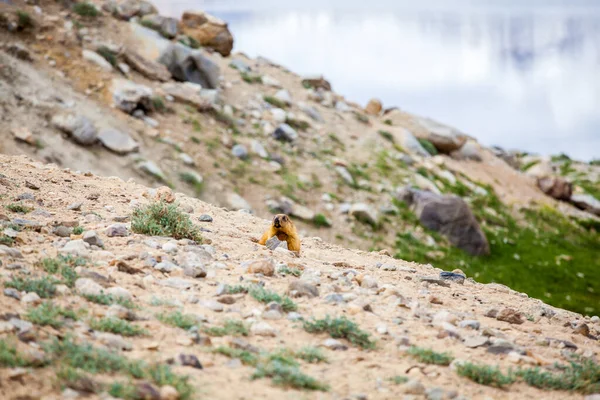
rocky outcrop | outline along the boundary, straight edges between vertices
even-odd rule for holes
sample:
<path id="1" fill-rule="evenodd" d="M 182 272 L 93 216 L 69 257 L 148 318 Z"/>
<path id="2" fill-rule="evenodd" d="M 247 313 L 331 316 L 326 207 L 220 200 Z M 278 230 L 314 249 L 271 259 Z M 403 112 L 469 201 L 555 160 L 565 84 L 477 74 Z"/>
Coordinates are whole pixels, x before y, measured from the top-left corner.
<path id="1" fill-rule="evenodd" d="M 129 48 L 124 51 L 123 56 L 124 60 L 131 68 L 140 73 L 149 79 L 165 82 L 171 80 L 171 75 L 168 69 L 163 64 L 152 61 L 145 58 L 132 49 Z"/>
<path id="2" fill-rule="evenodd" d="M 204 112 L 212 109 L 213 107 L 211 102 L 206 98 L 201 96 L 202 86 L 189 82 L 179 83 L 171 82 L 163 85 L 162 88 L 165 93 L 173 97 L 177 101 L 182 103 L 191 105 L 199 111 Z"/>
<path id="3" fill-rule="evenodd" d="M 583 210 L 595 215 L 600 216 L 600 201 L 593 196 L 588 194 L 573 194 L 570 199 L 571 203 L 572 203 L 577 207 Z"/>
<path id="4" fill-rule="evenodd" d="M 193 50 L 178 43 L 170 45 L 159 57 L 159 62 L 166 66 L 175 80 L 192 82 L 200 85 L 204 88 L 215 89 L 219 86 L 219 67 L 200 50 Z"/>
<path id="5" fill-rule="evenodd" d="M 564 179 L 559 177 L 545 177 L 537 179 L 537 185 L 545 194 L 558 200 L 568 201 L 571 197 L 573 189 L 573 184 Z"/>
<path id="6" fill-rule="evenodd" d="M 415 133 L 419 138 L 428 140 L 435 146 L 438 151 L 445 154 L 449 154 L 454 151 L 458 150 L 467 142 L 467 136 L 459 131 L 453 128 L 439 123 L 427 118 L 421 118 L 417 121 L 423 129 L 418 131 Z"/>
<path id="7" fill-rule="evenodd" d="M 453 245 L 475 256 L 486 255 L 490 253 L 489 244 L 485 235 L 466 202 L 457 196 L 440 195 L 435 193 L 408 188 L 403 188 L 397 195 L 397 199 L 410 205 L 423 226 L 445 235 Z"/>
<path id="8" fill-rule="evenodd" d="M 181 22 L 183 33 L 193 38 L 203 46 L 211 48 L 224 56 L 228 56 L 231 52 L 234 40 L 232 35 L 228 28 L 227 23 L 211 15 L 201 11 L 187 11 L 183 14 Z"/>

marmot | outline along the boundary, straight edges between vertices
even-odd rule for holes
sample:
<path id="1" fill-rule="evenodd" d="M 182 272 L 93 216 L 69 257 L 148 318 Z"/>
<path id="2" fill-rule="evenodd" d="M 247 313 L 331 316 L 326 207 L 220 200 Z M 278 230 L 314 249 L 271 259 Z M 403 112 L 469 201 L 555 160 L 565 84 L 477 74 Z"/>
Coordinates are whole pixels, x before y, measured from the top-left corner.
<path id="1" fill-rule="evenodd" d="M 287 215 L 283 214 L 277 214 L 274 218 L 269 228 L 263 235 L 259 241 L 259 245 L 265 245 L 267 241 L 274 236 L 277 236 L 278 240 L 287 242 L 288 250 L 300 253 L 301 244 L 295 225 Z"/>

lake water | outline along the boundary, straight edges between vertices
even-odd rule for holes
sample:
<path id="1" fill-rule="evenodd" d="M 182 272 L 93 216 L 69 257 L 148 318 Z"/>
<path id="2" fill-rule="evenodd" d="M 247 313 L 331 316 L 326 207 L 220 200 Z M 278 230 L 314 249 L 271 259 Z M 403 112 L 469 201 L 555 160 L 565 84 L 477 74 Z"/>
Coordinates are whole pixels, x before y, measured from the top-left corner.
<path id="1" fill-rule="evenodd" d="M 564 152 L 575 158 L 586 160 L 600 157 L 600 1 L 592 0 L 433 0 L 416 2 L 412 0 L 294 0 L 261 0 L 161 1 L 156 4 L 164 15 L 178 16 L 187 9 L 206 10 L 227 21 L 235 38 L 235 49 L 254 57 L 262 55 L 300 74 L 322 73 L 330 80 L 335 91 L 358 103 L 365 104 L 372 96 L 381 99 L 386 107 L 395 106 L 456 127 L 487 145 L 499 145 L 547 155 Z"/>

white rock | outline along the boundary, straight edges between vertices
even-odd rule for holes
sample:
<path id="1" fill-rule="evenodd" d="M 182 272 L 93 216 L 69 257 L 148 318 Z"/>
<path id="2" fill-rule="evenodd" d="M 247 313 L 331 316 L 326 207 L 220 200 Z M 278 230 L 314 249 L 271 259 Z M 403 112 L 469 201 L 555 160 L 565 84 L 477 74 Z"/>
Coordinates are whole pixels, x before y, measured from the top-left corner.
<path id="1" fill-rule="evenodd" d="M 78 239 L 67 242 L 63 248 L 59 250 L 60 253 L 65 254 L 70 254 L 81 257 L 85 257 L 89 256 L 90 252 L 90 245 L 81 239 Z"/>
<path id="2" fill-rule="evenodd" d="M 272 326 L 265 322 L 259 322 L 254 324 L 251 328 L 251 332 L 256 335 L 261 336 L 273 337 L 277 336 L 277 332 L 276 331 Z"/>
<path id="3" fill-rule="evenodd" d="M 90 295 L 97 296 L 102 294 L 104 289 L 97 283 L 91 279 L 85 278 L 78 278 L 75 283 L 75 287 L 78 293 L 82 295 Z"/>
<path id="4" fill-rule="evenodd" d="M 129 300 L 133 298 L 132 294 L 126 289 L 125 289 L 121 287 L 113 287 L 106 289 L 106 293 L 115 297 L 118 298 L 128 299 Z"/>
<path id="5" fill-rule="evenodd" d="M 111 64 L 104 58 L 99 54 L 93 51 L 87 50 L 83 50 L 82 55 L 84 59 L 93 63 L 100 67 L 103 71 L 109 72 L 113 69 Z"/>

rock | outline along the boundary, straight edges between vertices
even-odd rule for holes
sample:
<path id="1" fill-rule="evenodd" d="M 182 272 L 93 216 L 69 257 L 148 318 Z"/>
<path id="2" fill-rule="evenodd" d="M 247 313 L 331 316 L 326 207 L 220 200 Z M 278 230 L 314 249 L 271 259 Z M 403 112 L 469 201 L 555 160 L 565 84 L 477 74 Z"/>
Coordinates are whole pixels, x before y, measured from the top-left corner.
<path id="1" fill-rule="evenodd" d="M 232 51 L 234 38 L 228 28 L 227 23 L 207 13 L 200 11 L 185 11 L 182 16 L 181 23 L 183 32 L 188 36 L 193 38 L 203 46 L 211 48 L 219 53 L 223 56 L 228 56 Z"/>
<path id="2" fill-rule="evenodd" d="M 170 278 L 169 278 L 159 281 L 159 284 L 163 286 L 170 287 L 177 289 L 180 289 L 185 290 L 190 288 L 194 286 L 194 282 L 184 279 L 174 277 Z"/>
<path id="3" fill-rule="evenodd" d="M 153 110 L 153 102 L 152 104 L 153 91 L 148 87 L 128 80 L 120 79 L 114 79 L 112 85 L 113 100 L 116 107 L 121 110 L 129 114 L 134 114 L 135 111 L 140 110 L 144 112 Z"/>
<path id="4" fill-rule="evenodd" d="M 220 302 L 213 300 L 205 300 L 200 302 L 200 305 L 212 311 L 218 312 L 222 312 L 224 310 L 224 306 Z"/>
<path id="5" fill-rule="evenodd" d="M 382 112 L 383 107 L 381 101 L 377 99 L 371 99 L 367 105 L 364 111 L 368 114 L 377 116 L 378 115 Z"/>
<path id="6" fill-rule="evenodd" d="M 96 232 L 92 230 L 93 231 L 88 231 L 84 232 L 82 239 L 83 241 L 87 243 L 91 246 L 104 247 L 104 244 L 102 240 L 97 234 Z"/>
<path id="7" fill-rule="evenodd" d="M 277 88 L 281 88 L 282 86 L 280 82 L 276 79 L 268 75 L 263 75 L 261 81 L 262 79 L 262 84 L 266 86 L 269 86 Z"/>
<path id="8" fill-rule="evenodd" d="M 481 162 L 483 160 L 482 151 L 481 147 L 477 141 L 469 138 L 461 148 L 450 153 L 452 158 L 459 160 L 468 160 Z"/>
<path id="9" fill-rule="evenodd" d="M 36 141 L 32 133 L 28 128 L 24 127 L 17 127 L 10 130 L 13 136 L 16 140 L 24 142 L 30 145 L 35 145 Z"/>
<path id="10" fill-rule="evenodd" d="M 600 400 L 600 393 L 598 394 L 594 394 L 588 395 L 584 397 L 584 400 Z"/>
<path id="11" fill-rule="evenodd" d="M 404 187 L 397 195 L 398 200 L 403 201 L 411 206 L 424 227 L 437 231 L 446 236 L 453 245 L 462 249 L 472 255 L 489 255 L 490 248 L 486 237 L 466 202 L 457 196 L 438 195 L 434 193 Z"/>
<path id="12" fill-rule="evenodd" d="M 298 106 L 300 110 L 310 117 L 312 119 L 317 122 L 323 123 L 325 121 L 322 116 L 319 112 L 315 107 L 309 106 L 302 102 L 298 102 Z"/>
<path id="13" fill-rule="evenodd" d="M 171 74 L 165 65 L 145 58 L 131 48 L 126 48 L 123 53 L 123 57 L 126 63 L 134 70 L 151 80 L 166 82 L 171 79 Z"/>
<path id="14" fill-rule="evenodd" d="M 353 177 L 347 169 L 346 167 L 340 165 L 336 165 L 338 166 L 335 166 L 335 170 L 349 186 L 355 187 L 356 183 Z"/>
<path id="15" fill-rule="evenodd" d="M 259 322 L 252 325 L 251 330 L 253 334 L 258 336 L 273 337 L 277 336 L 277 332 L 276 331 L 272 326 L 265 322 Z"/>
<path id="16" fill-rule="evenodd" d="M 513 324 L 523 324 L 525 321 L 524 315 L 516 310 L 511 308 L 505 308 L 500 310 L 496 316 L 496 320 L 507 322 Z"/>
<path id="17" fill-rule="evenodd" d="M 80 211 L 83 204 L 82 202 L 74 202 L 76 203 L 72 203 L 68 206 L 67 207 L 68 210 L 75 211 Z"/>
<path id="18" fill-rule="evenodd" d="M 20 300 L 21 298 L 19 291 L 13 288 L 5 288 L 3 292 L 5 296 L 13 298 L 17 300 Z"/>
<path id="19" fill-rule="evenodd" d="M 40 297 L 37 293 L 33 292 L 29 292 L 24 295 L 21 299 L 22 303 L 27 305 L 28 304 L 35 305 L 41 303 L 41 299 Z"/>
<path id="20" fill-rule="evenodd" d="M 125 237 L 129 235 L 129 233 L 126 225 L 122 224 L 115 224 L 108 226 L 105 231 L 105 234 L 109 237 Z"/>
<path id="21" fill-rule="evenodd" d="M 317 89 L 321 89 L 327 91 L 331 91 L 332 89 L 331 84 L 322 76 L 307 76 L 302 79 L 302 85 L 306 87 Z"/>
<path id="22" fill-rule="evenodd" d="M 479 330 L 480 326 L 480 322 L 476 320 L 464 320 L 459 323 L 459 327 L 462 328 L 467 328 L 467 327 L 475 330 Z"/>
<path id="23" fill-rule="evenodd" d="M 52 125 L 69 135 L 73 140 L 79 144 L 86 146 L 94 144 L 97 140 L 97 132 L 95 126 L 87 117 L 79 115 L 69 114 L 57 114 L 52 119 Z"/>
<path id="24" fill-rule="evenodd" d="M 158 61 L 166 66 L 173 78 L 179 81 L 196 83 L 200 85 L 204 88 L 215 89 L 219 87 L 219 79 L 220 73 L 218 65 L 216 64 L 205 55 L 202 50 L 192 50 L 179 43 L 175 43 L 166 48 L 160 56 Z"/>
<path id="25" fill-rule="evenodd" d="M 64 247 L 59 250 L 60 253 L 65 254 L 71 254 L 76 256 L 85 257 L 89 256 L 89 249 L 90 245 L 82 240 L 78 239 L 76 240 L 72 240 L 66 243 Z"/>
<path id="26" fill-rule="evenodd" d="M 57 227 L 56 227 L 53 232 L 56 236 L 67 238 L 69 238 L 72 233 L 72 229 L 61 225 Z"/>
<path id="27" fill-rule="evenodd" d="M 115 286 L 117 287 L 113 287 L 106 289 L 106 293 L 116 298 L 128 299 L 129 300 L 133 298 L 132 294 L 127 290 L 121 287 Z"/>
<path id="28" fill-rule="evenodd" d="M 113 68 L 111 64 L 103 57 L 99 54 L 93 51 L 87 50 L 83 50 L 82 55 L 84 59 L 93 63 L 100 67 L 103 70 L 107 72 L 111 72 Z"/>
<path id="29" fill-rule="evenodd" d="M 471 348 L 475 348 L 483 346 L 487 344 L 489 339 L 485 336 L 474 336 L 466 339 L 465 338 L 464 345 L 467 347 Z"/>
<path id="30" fill-rule="evenodd" d="M 319 297 L 319 291 L 316 285 L 300 280 L 294 280 L 289 284 L 288 289 L 288 294 L 292 297 L 296 298 L 305 296 L 310 298 Z"/>
<path id="31" fill-rule="evenodd" d="M 102 129 L 98 134 L 98 139 L 105 147 L 114 152 L 122 155 L 137 151 L 139 146 L 137 142 L 132 139 L 130 135 L 121 131 L 114 129 Z"/>
<path id="32" fill-rule="evenodd" d="M 270 111 L 274 121 L 279 123 L 283 123 L 286 121 L 287 117 L 287 112 L 284 110 L 280 108 L 271 108 Z"/>
<path id="33" fill-rule="evenodd" d="M 155 269 L 161 272 L 169 273 L 177 270 L 181 268 L 177 265 L 171 262 L 165 260 L 155 265 L 154 268 Z"/>
<path id="34" fill-rule="evenodd" d="M 213 222 L 213 217 L 207 214 L 203 214 L 199 217 L 199 221 L 204 222 Z"/>
<path id="35" fill-rule="evenodd" d="M 233 59 L 229 64 L 229 66 L 240 71 L 240 72 L 247 73 L 251 72 L 251 67 L 245 62 L 239 59 Z"/>
<path id="36" fill-rule="evenodd" d="M 149 14 L 157 13 L 156 9 L 150 2 L 143 0 L 121 0 L 123 1 L 108 0 L 103 5 L 103 9 L 116 17 L 124 20 L 128 20 L 136 16 L 142 17 Z"/>
<path id="37" fill-rule="evenodd" d="M 250 211 L 253 209 L 250 205 L 246 200 L 236 193 L 231 192 L 233 193 L 229 193 L 226 197 L 226 201 L 228 208 L 235 211 L 240 210 L 245 210 Z"/>
<path id="38" fill-rule="evenodd" d="M 575 327 L 573 331 L 578 334 L 588 337 L 590 336 L 590 330 L 588 325 L 584 323 L 580 323 Z M 24 300 L 25 299 L 21 300 L 24 301 Z"/>
<path id="39" fill-rule="evenodd" d="M 298 138 L 298 134 L 292 127 L 285 123 L 279 125 L 273 133 L 273 136 L 276 140 L 284 142 L 294 142 Z"/>
<path id="40" fill-rule="evenodd" d="M 97 296 L 102 294 L 104 290 L 102 286 L 97 283 L 93 280 L 88 278 L 78 278 L 75 283 L 75 288 L 80 295 L 87 296 Z"/>
<path id="41" fill-rule="evenodd" d="M 175 364 L 183 366 L 188 366 L 197 369 L 203 369 L 203 367 L 198 357 L 192 354 L 184 354 L 182 353 L 177 356 L 174 361 Z"/>
<path id="42" fill-rule="evenodd" d="M 538 186 L 545 194 L 558 200 L 562 200 L 567 201 L 571 199 L 573 189 L 573 185 L 569 182 L 562 178 L 558 177 L 541 177 L 543 178 L 538 178 L 537 183 Z"/>
<path id="43" fill-rule="evenodd" d="M 28 48 L 18 43 L 10 43 L 5 49 L 6 53 L 23 61 L 32 62 L 33 58 Z"/>
<path id="44" fill-rule="evenodd" d="M 445 280 L 452 281 L 463 285 L 466 278 L 466 276 L 458 273 L 450 272 L 445 272 L 445 271 L 440 273 L 440 279 Z"/>
<path id="45" fill-rule="evenodd" d="M 375 227 L 378 223 L 378 217 L 377 212 L 368 205 L 364 203 L 355 203 L 350 207 L 349 214 L 356 218 L 356 219 L 360 221 L 368 224 Z"/>
<path id="46" fill-rule="evenodd" d="M 179 29 L 178 24 L 178 20 L 174 18 L 161 16 L 157 14 L 148 15 L 141 19 L 141 24 L 160 33 L 164 37 L 169 39 L 173 39 L 178 35 Z"/>
<path id="47" fill-rule="evenodd" d="M 344 345 L 341 341 L 331 338 L 330 338 L 323 340 L 322 347 L 335 351 L 343 351 L 348 350 L 348 346 Z"/>
<path id="48" fill-rule="evenodd" d="M 257 260 L 250 262 L 247 266 L 247 272 L 255 274 L 262 274 L 265 276 L 273 276 L 275 272 L 275 264 L 273 259 L 260 259 L 262 260 Z"/>
<path id="49" fill-rule="evenodd" d="M 211 101 L 201 95 L 202 88 L 199 84 L 190 82 L 179 83 L 175 82 L 164 83 L 162 87 L 166 94 L 170 95 L 177 101 L 185 104 L 189 104 L 201 112 L 205 112 L 213 109 L 213 105 Z"/>
<path id="50" fill-rule="evenodd" d="M 16 258 L 23 258 L 22 254 L 18 249 L 14 249 L 9 247 L 5 245 L 0 245 L 0 255 L 8 255 L 9 257 Z"/>
<path id="51" fill-rule="evenodd" d="M 332 294 L 328 294 L 324 299 L 326 303 L 334 304 L 338 304 L 345 303 L 345 299 L 344 298 L 341 294 L 335 293 L 330 293 Z"/>
<path id="52" fill-rule="evenodd" d="M 165 385 L 160 388 L 160 400 L 177 400 L 181 397 L 180 396 L 177 390 L 173 386 L 167 385 Z"/>
<path id="53" fill-rule="evenodd" d="M 248 158 L 248 152 L 245 146 L 241 144 L 237 144 L 231 149 L 232 154 L 236 157 L 244 160 Z"/>
<path id="54" fill-rule="evenodd" d="M 369 275 L 364 275 L 366 276 L 363 276 L 360 282 L 360 286 L 364 288 L 370 289 L 374 289 L 378 287 L 378 285 L 377 280 L 373 277 Z"/>
<path id="55" fill-rule="evenodd" d="M 410 153 L 423 157 L 431 157 L 430 153 L 426 150 L 425 150 L 421 144 L 413 134 L 409 131 L 403 128 L 394 128 L 395 135 L 393 136 L 398 140 L 398 144 L 404 149 Z"/>
<path id="56" fill-rule="evenodd" d="M 593 196 L 588 194 L 573 194 L 570 200 L 575 206 L 583 210 L 595 215 L 600 216 L 600 201 Z"/>
<path id="57" fill-rule="evenodd" d="M 421 118 L 416 122 L 421 126 L 422 130 L 415 131 L 417 137 L 430 141 L 440 153 L 450 154 L 452 152 L 461 148 L 467 140 L 466 135 L 453 128 L 438 123 L 428 118 Z"/>
<path id="58" fill-rule="evenodd" d="M 424 385 L 419 381 L 415 379 L 412 379 L 403 385 L 402 384 L 402 389 L 404 393 L 417 395 L 421 395 L 425 393 L 426 389 Z"/>
<path id="59" fill-rule="evenodd" d="M 269 155 L 264 146 L 258 141 L 254 139 L 251 143 L 251 150 L 260 157 L 264 159 L 268 159 Z"/>
<path id="60" fill-rule="evenodd" d="M 148 160 L 142 162 L 138 164 L 138 168 L 142 171 L 152 176 L 161 181 L 165 181 L 165 177 L 163 171 L 152 161 Z"/>
<path id="61" fill-rule="evenodd" d="M 284 89 L 280 89 L 282 90 L 277 91 L 274 97 L 282 102 L 288 106 L 292 106 L 292 98 L 288 90 Z"/>
<path id="62" fill-rule="evenodd" d="M 191 277 L 196 278 L 202 278 L 207 276 L 207 272 L 204 261 L 207 259 L 202 259 L 197 253 L 191 252 L 185 252 L 178 256 L 178 261 L 181 266 L 184 270 L 184 274 Z"/>

